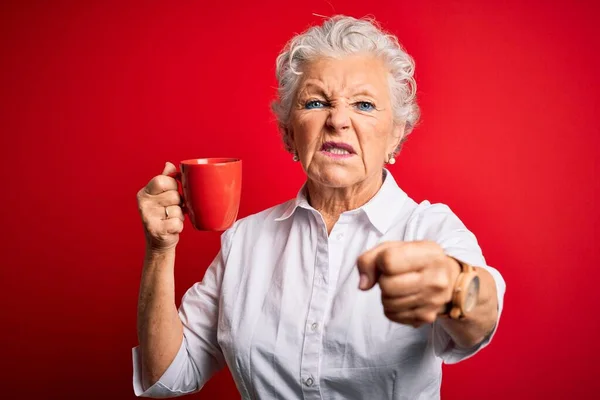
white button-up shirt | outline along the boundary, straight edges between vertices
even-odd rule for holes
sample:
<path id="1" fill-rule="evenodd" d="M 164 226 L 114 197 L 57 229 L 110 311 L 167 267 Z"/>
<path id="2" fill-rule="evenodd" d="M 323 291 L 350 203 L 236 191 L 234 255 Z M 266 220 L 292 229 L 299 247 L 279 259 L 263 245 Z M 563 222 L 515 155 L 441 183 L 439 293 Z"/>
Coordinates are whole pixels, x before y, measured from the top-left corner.
<path id="1" fill-rule="evenodd" d="M 475 237 L 445 204 L 416 203 L 399 188 L 389 171 L 384 170 L 384 183 L 376 195 L 364 206 L 342 214 L 329 235 L 321 215 L 307 201 L 303 188 L 295 199 L 239 220 L 221 236 L 221 250 L 209 267 L 202 281 L 192 286 L 183 297 L 179 312 L 184 328 L 184 337 L 177 355 L 159 381 L 146 390 L 142 389 L 138 347 L 133 349 L 134 391 L 137 396 L 167 397 L 199 391 L 215 372 L 227 364 L 243 399 L 439 399 L 442 362 L 455 363 L 473 355 L 489 343 L 496 329 L 479 345 L 470 349 L 458 348 L 438 322 L 417 328 L 393 322 L 385 317 L 378 284 L 366 293 L 358 289 L 359 279 L 356 261 L 362 253 L 385 241 L 406 241 L 431 240 L 440 244 L 447 254 L 489 271 L 496 281 L 500 318 L 506 284 L 497 270 L 487 265 Z"/>

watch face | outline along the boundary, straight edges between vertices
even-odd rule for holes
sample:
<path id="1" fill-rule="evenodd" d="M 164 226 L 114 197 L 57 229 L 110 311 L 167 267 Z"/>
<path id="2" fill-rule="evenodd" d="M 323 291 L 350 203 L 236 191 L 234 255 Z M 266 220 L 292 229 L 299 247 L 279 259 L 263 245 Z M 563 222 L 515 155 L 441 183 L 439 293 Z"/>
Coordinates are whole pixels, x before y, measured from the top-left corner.
<path id="1" fill-rule="evenodd" d="M 479 277 L 477 275 L 469 284 L 465 298 L 465 311 L 468 312 L 472 310 L 476 306 L 478 298 L 480 283 Z"/>

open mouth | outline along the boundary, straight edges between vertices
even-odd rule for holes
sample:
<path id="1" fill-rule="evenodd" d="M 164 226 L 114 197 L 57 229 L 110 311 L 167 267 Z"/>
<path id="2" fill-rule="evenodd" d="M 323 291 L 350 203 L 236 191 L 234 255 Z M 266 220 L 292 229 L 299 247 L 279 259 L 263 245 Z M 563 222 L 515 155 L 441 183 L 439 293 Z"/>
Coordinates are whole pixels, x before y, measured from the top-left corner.
<path id="1" fill-rule="evenodd" d="M 347 157 L 356 154 L 352 146 L 348 144 L 339 142 L 334 142 L 330 141 L 322 144 L 321 151 L 331 156 L 343 157 L 345 156 Z"/>

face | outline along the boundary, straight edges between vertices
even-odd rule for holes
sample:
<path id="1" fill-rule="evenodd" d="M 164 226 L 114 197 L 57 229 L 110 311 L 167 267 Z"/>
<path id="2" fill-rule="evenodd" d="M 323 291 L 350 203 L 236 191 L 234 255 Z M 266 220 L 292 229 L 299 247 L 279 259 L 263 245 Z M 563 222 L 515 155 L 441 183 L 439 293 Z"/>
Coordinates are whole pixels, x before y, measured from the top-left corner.
<path id="1" fill-rule="evenodd" d="M 388 82 L 388 72 L 380 59 L 366 55 L 353 55 L 341 59 L 323 58 L 314 61 L 305 66 L 290 119 L 289 130 L 294 148 L 309 178 L 316 183 L 331 187 L 349 187 L 362 184 L 371 179 L 380 179 L 383 165 L 398 144 L 403 134 L 403 126 L 394 124 L 391 100 Z"/>

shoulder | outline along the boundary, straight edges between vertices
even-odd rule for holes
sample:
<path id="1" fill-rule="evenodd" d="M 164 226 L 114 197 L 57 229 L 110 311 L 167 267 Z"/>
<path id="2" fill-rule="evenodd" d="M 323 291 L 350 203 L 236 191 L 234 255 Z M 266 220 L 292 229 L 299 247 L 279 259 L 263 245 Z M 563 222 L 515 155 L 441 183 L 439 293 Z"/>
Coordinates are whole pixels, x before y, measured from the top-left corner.
<path id="1" fill-rule="evenodd" d="M 447 253 L 471 263 L 474 265 L 485 265 L 485 261 L 476 236 L 465 224 L 457 214 L 453 211 L 449 205 L 442 203 L 432 203 L 428 201 L 422 201 L 415 207 L 410 218 L 408 229 L 410 240 L 429 240 L 437 242 Z"/>
<path id="2" fill-rule="evenodd" d="M 428 200 L 424 200 L 419 203 L 415 203 L 414 207 L 412 208 L 410 217 L 409 224 L 415 225 L 424 228 L 432 226 L 436 226 L 442 224 L 452 224 L 450 225 L 462 224 L 462 222 L 455 212 L 450 207 L 450 206 L 444 203 L 432 203 Z"/>
<path id="3" fill-rule="evenodd" d="M 452 237 L 463 237 L 467 236 L 471 239 L 475 239 L 474 235 L 468 230 L 465 224 L 457 214 L 452 210 L 450 206 L 444 203 L 432 203 L 428 200 L 424 200 L 417 204 L 412 210 L 408 223 L 408 229 L 411 233 L 414 240 L 421 240 L 425 239 L 436 240 L 443 240 Z"/>

